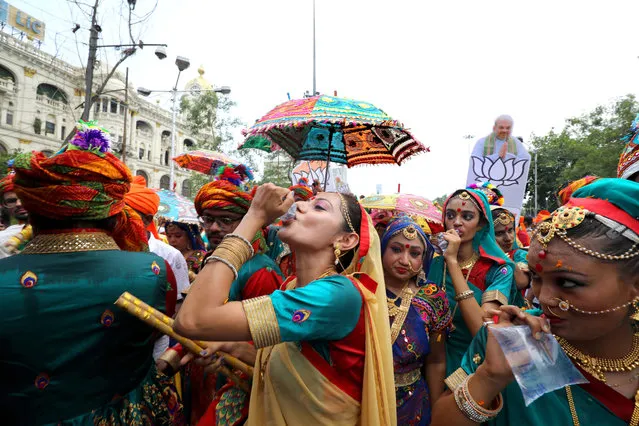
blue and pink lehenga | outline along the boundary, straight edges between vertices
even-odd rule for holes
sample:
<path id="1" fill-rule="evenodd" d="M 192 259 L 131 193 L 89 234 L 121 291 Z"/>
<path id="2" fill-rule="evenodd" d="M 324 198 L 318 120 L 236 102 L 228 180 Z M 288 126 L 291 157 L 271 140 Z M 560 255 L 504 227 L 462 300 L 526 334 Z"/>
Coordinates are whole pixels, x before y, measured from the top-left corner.
<path id="1" fill-rule="evenodd" d="M 418 283 L 419 290 L 413 297 L 408 313 L 397 338 L 392 345 L 394 365 L 397 406 L 397 415 L 398 425 L 429 425 L 431 418 L 431 405 L 429 388 L 424 375 L 424 367 L 426 358 L 430 352 L 430 337 L 435 333 L 443 333 L 449 328 L 452 318 L 446 294 L 433 283 L 421 279 Z M 401 303 L 401 297 L 394 301 L 398 307 Z M 395 296 L 387 290 L 387 296 Z M 390 323 L 395 320 L 391 316 Z"/>

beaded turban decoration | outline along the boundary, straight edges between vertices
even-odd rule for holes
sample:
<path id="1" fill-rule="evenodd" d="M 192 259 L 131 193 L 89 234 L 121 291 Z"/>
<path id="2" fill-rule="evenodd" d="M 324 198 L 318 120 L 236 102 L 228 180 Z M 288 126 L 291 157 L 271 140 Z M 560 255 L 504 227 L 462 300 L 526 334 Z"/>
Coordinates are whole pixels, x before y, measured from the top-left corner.
<path id="1" fill-rule="evenodd" d="M 639 183 L 620 179 L 612 179 L 608 178 L 597 180 L 577 190 L 566 204 L 555 211 L 548 220 L 538 225 L 535 233 L 535 237 L 545 251 L 554 237 L 558 237 L 571 247 L 581 252 L 602 260 L 611 261 L 626 260 L 639 255 Z M 614 255 L 599 252 L 584 246 L 573 239 L 568 235 L 568 231 L 581 225 L 586 217 L 593 218 L 614 232 L 625 237 L 634 243 L 631 247 L 622 254 Z"/>
<path id="2" fill-rule="evenodd" d="M 626 143 L 626 145 L 620 157 L 617 170 L 617 177 L 624 179 L 629 179 L 639 172 L 639 145 L 637 142 L 637 136 L 639 133 L 639 113 L 633 122 L 629 131 L 621 140 Z"/>
<path id="3" fill-rule="evenodd" d="M 65 220 L 90 221 L 116 217 L 116 223 L 111 235 L 121 249 L 129 251 L 148 251 L 147 240 L 143 222 L 138 214 L 125 204 L 124 197 L 129 191 L 132 178 L 130 171 L 120 160 L 110 153 L 110 143 L 108 132 L 93 122 L 80 121 L 74 137 L 68 145 L 49 159 L 40 152 L 18 155 L 14 162 L 15 176 L 15 191 L 27 211 L 55 220 Z"/>
<path id="4" fill-rule="evenodd" d="M 307 201 L 313 196 L 313 192 L 311 187 L 310 187 L 306 178 L 303 177 L 299 179 L 297 184 L 288 188 L 293 191 L 295 196 L 299 198 L 303 201 Z"/>
<path id="5" fill-rule="evenodd" d="M 194 202 L 198 215 L 202 215 L 204 210 L 210 209 L 227 211 L 245 215 L 249 209 L 253 196 L 253 174 L 249 167 L 242 164 L 238 165 L 230 165 L 221 166 L 216 173 L 215 180 L 206 184 L 198 191 Z"/>

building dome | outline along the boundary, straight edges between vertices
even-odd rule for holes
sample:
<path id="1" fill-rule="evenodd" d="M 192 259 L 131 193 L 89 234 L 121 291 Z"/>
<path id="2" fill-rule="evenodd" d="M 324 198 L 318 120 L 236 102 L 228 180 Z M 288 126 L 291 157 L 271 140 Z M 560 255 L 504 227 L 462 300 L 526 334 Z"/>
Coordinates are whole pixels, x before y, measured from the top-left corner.
<path id="1" fill-rule="evenodd" d="M 190 92 L 194 94 L 202 90 L 209 90 L 214 88 L 203 76 L 205 71 L 202 65 L 198 69 L 199 76 L 187 82 L 185 86 L 185 90 Z"/>

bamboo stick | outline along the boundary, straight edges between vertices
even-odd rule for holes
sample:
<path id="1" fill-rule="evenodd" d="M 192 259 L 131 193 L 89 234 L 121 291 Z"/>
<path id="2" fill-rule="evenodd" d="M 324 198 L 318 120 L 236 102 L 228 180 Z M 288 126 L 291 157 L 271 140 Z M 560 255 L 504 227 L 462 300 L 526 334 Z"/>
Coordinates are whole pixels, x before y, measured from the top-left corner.
<path id="1" fill-rule="evenodd" d="M 172 318 L 155 309 L 139 299 L 132 295 L 128 292 L 124 292 L 121 296 L 125 300 L 130 302 L 144 311 L 148 312 L 157 318 L 172 329 L 174 321 Z M 215 353 L 220 357 L 224 357 L 225 362 L 229 364 L 231 367 L 241 371 L 250 377 L 253 377 L 253 367 L 225 352 L 219 351 Z M 207 343 L 200 341 L 195 341 L 188 339 L 196 344 L 204 349 L 207 347 Z M 187 339 L 183 337 L 178 335 L 173 332 L 175 336 L 170 336 L 182 343 L 178 338 Z"/>
<path id="2" fill-rule="evenodd" d="M 124 310 L 162 333 L 171 337 L 180 343 L 191 352 L 198 356 L 205 347 L 202 342 L 197 342 L 179 335 L 172 330 L 172 319 L 151 307 L 126 291 L 116 300 L 115 304 Z M 216 355 L 224 357 L 224 361 L 252 377 L 252 368 L 241 361 L 225 353 L 217 352 Z M 228 377 L 241 388 L 249 393 L 250 391 L 248 384 L 231 372 L 228 368 L 221 366 L 219 369 L 221 373 Z M 242 368 L 235 367 L 234 363 Z"/>

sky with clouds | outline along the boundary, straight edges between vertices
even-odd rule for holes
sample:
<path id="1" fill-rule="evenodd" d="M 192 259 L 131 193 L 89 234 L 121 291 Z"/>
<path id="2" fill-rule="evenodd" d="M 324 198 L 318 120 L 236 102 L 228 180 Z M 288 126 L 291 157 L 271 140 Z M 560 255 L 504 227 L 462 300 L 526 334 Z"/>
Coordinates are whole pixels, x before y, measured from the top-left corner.
<path id="1" fill-rule="evenodd" d="M 465 136 L 483 137 L 490 132 L 495 116 L 509 113 L 515 120 L 514 134 L 529 140 L 531 134 L 545 134 L 552 128 L 562 128 L 565 119 L 639 90 L 639 50 L 633 18 L 639 15 L 639 4 L 636 0 L 484 1 L 461 0 L 450 2 L 399 0 L 316 0 L 317 86 L 319 92 L 371 102 L 407 126 L 432 151 L 409 160 L 402 166 L 365 166 L 348 170 L 348 182 L 356 194 L 372 194 L 380 183 L 384 192 L 394 192 L 400 182 L 402 191 L 434 198 L 464 185 L 471 142 Z M 312 87 L 312 0 L 231 0 L 160 0 L 151 18 L 135 31 L 145 43 L 168 43 L 168 60 L 158 61 L 149 47 L 127 60 L 133 85 L 156 89 L 170 89 L 177 73 L 172 60 L 178 55 L 189 58 L 192 65 L 183 78 L 183 83 L 196 76 L 199 64 L 207 71 L 205 75 L 215 86 L 232 86 L 231 98 L 238 103 L 234 113 L 249 125 L 290 95 L 299 98 Z M 73 63 L 86 59 L 89 23 L 77 6 L 66 0 L 9 0 L 9 3 L 46 22 L 47 35 L 43 49 Z M 105 43 L 124 40 L 121 0 L 102 0 L 101 24 Z M 136 12 L 143 14 L 156 5 L 154 0 L 137 0 Z M 74 35 L 71 30 L 76 21 L 84 27 Z M 112 58 L 116 58 L 116 52 L 102 52 Z"/>

